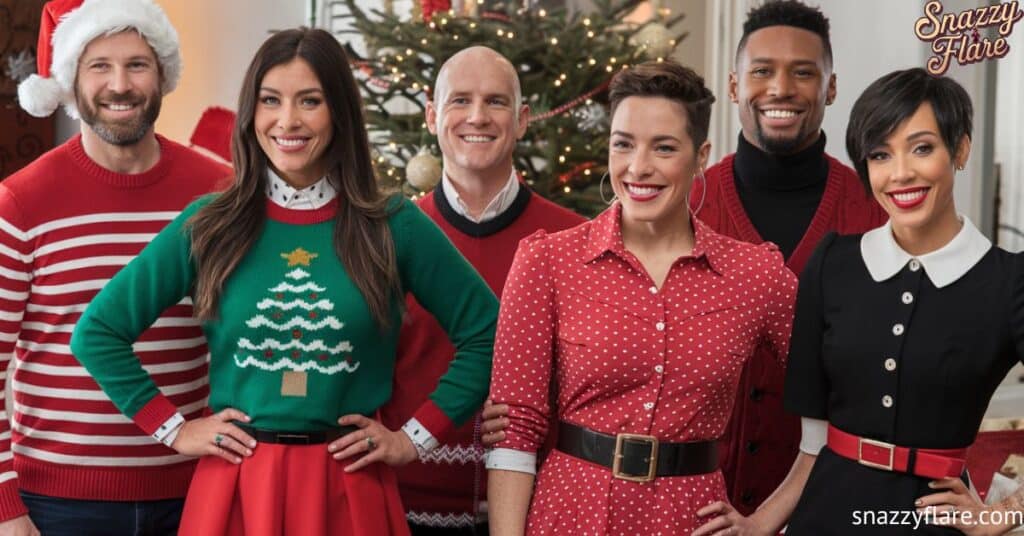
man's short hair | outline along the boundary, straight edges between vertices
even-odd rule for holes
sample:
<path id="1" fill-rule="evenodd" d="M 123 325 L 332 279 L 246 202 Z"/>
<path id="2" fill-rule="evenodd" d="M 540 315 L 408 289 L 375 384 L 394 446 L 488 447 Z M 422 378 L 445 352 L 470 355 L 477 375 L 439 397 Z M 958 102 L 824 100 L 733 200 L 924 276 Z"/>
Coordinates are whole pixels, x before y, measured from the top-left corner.
<path id="1" fill-rule="evenodd" d="M 829 33 L 830 22 L 818 8 L 808 6 L 797 0 L 770 0 L 759 6 L 751 9 L 743 26 L 743 33 L 736 50 L 736 61 L 739 62 L 739 57 L 751 33 L 764 28 L 774 26 L 789 26 L 813 32 L 821 38 L 827 66 L 831 68 L 833 59 Z"/>

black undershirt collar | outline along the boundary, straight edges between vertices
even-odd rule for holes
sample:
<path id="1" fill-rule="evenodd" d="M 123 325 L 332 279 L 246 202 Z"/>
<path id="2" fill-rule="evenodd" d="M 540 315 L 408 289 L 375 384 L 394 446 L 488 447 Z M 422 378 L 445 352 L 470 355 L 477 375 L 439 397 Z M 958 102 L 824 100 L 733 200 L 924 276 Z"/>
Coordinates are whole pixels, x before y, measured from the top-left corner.
<path id="1" fill-rule="evenodd" d="M 520 183 L 518 192 L 510 207 L 494 218 L 484 222 L 477 223 L 459 214 L 451 207 L 446 196 L 440 187 L 436 188 L 433 196 L 435 205 L 444 220 L 461 232 L 475 238 L 482 238 L 497 233 L 512 224 L 525 210 L 533 194 L 525 184 Z"/>

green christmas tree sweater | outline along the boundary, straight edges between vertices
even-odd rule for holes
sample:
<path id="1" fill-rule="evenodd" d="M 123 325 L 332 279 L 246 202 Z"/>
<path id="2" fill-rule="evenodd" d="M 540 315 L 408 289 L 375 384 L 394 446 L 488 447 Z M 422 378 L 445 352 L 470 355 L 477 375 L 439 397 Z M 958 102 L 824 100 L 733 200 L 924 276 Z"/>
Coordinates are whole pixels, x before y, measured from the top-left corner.
<path id="1" fill-rule="evenodd" d="M 390 397 L 400 317 L 397 301 L 392 308 L 391 328 L 383 334 L 374 322 L 367 305 L 334 251 L 333 230 L 337 202 L 314 211 L 287 210 L 268 201 L 264 231 L 224 285 L 217 318 L 202 325 L 210 347 L 210 407 L 214 412 L 231 406 L 250 415 L 253 427 L 289 431 L 321 430 L 337 426 L 337 418 L 350 412 L 371 416 Z M 98 293 L 77 324 L 70 348 L 118 408 L 150 435 L 177 413 L 173 390 L 159 391 L 149 374 L 174 374 L 157 366 L 144 371 L 131 346 L 165 309 L 191 293 L 195 280 L 187 221 L 214 196 L 207 196 L 191 204 Z M 434 223 L 409 201 L 397 197 L 389 219 L 403 287 L 439 320 L 457 349 L 454 361 L 432 395 L 414 416 L 434 437 L 441 439 L 478 410 L 488 390 L 498 304 L 495 296 Z"/>

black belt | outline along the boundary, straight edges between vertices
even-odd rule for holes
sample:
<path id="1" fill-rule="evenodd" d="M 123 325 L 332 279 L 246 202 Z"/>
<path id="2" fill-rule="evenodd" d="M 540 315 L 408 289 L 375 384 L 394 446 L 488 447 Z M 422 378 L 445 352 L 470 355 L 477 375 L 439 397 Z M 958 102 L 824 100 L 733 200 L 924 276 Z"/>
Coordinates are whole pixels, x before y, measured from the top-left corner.
<path id="1" fill-rule="evenodd" d="M 616 478 L 641 482 L 651 481 L 656 477 L 693 475 L 710 473 L 718 468 L 717 441 L 706 441 L 675 443 L 662 443 L 652 436 L 622 433 L 615 435 L 605 434 L 562 421 L 559 424 L 557 449 L 567 454 L 610 468 Z"/>
<path id="2" fill-rule="evenodd" d="M 326 444 L 349 433 L 359 430 L 357 426 L 343 426 L 326 430 L 293 432 L 267 430 L 254 428 L 236 421 L 231 422 L 252 437 L 259 443 L 264 443 L 296 445 Z"/>

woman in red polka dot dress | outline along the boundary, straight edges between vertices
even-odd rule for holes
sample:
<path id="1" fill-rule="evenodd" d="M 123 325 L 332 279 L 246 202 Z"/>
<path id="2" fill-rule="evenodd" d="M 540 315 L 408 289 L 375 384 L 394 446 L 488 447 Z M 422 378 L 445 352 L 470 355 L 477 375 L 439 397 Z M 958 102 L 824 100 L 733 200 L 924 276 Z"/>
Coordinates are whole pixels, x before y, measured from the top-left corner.
<path id="1" fill-rule="evenodd" d="M 689 534 L 704 522 L 695 512 L 713 501 L 726 500 L 724 481 L 717 467 L 716 443 L 730 415 L 741 368 L 759 342 L 767 342 L 782 362 L 787 354 L 797 282 L 773 244 L 751 245 L 719 235 L 690 215 L 686 201 L 693 180 L 701 178 L 711 146 L 706 140 L 713 96 L 695 72 L 672 62 L 651 62 L 619 72 L 611 84 L 612 117 L 609 164 L 610 184 L 618 200 L 593 221 L 553 235 L 539 232 L 522 241 L 504 290 L 494 357 L 491 398 L 510 407 L 505 437 L 488 456 L 490 520 L 493 535 Z M 548 432 L 549 423 L 557 423 L 558 444 L 536 472 L 536 453 Z"/>

